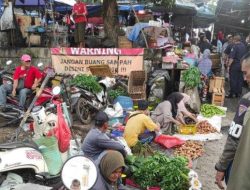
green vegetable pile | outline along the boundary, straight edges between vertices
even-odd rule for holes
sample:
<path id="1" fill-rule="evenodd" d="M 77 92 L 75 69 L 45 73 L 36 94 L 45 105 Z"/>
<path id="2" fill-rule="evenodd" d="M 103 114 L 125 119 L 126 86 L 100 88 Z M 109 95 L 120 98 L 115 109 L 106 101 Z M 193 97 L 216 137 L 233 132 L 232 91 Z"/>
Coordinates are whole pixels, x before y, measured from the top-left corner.
<path id="1" fill-rule="evenodd" d="M 126 160 L 127 164 L 133 173 L 133 178 L 138 185 L 145 190 L 148 187 L 159 187 L 164 190 L 187 190 L 189 187 L 189 180 L 188 176 L 189 170 L 186 166 L 187 166 L 187 159 L 183 157 L 179 157 L 169 158 L 163 153 L 158 152 L 151 156 L 145 158 L 133 156 L 128 156 Z"/>
<path id="2" fill-rule="evenodd" d="M 140 143 L 142 142 L 137 142 L 137 143 L 132 149 L 133 154 L 137 156 L 142 157 L 152 156 L 154 153 L 154 152 L 150 145 L 146 143 L 144 144 Z"/>
<path id="3" fill-rule="evenodd" d="M 101 92 L 102 88 L 98 82 L 97 83 L 97 78 L 95 76 L 89 75 L 80 74 L 78 75 L 71 80 L 71 84 L 75 86 L 77 86 L 81 88 L 83 88 L 93 93 L 97 93 Z"/>
<path id="4" fill-rule="evenodd" d="M 203 104 L 201 107 L 201 114 L 205 117 L 209 118 L 216 115 L 224 115 L 226 114 L 224 110 L 221 109 L 214 105 L 208 104 Z"/>
<path id="5" fill-rule="evenodd" d="M 128 94 L 125 89 L 124 89 L 121 87 L 117 87 L 117 89 L 113 89 L 108 92 L 108 96 L 113 100 L 119 96 L 127 96 Z"/>
<path id="6" fill-rule="evenodd" d="M 185 85 L 186 88 L 191 89 L 197 87 L 200 83 L 201 82 L 200 79 L 200 72 L 198 68 L 196 67 L 190 67 L 188 70 L 183 73 L 183 78 Z"/>

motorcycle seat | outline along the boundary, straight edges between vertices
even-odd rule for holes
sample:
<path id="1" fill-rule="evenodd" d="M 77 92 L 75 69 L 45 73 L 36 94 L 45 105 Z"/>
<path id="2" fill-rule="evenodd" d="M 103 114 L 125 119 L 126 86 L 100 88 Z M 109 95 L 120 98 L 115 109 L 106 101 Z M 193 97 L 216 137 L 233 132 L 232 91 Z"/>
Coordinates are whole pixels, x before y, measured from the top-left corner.
<path id="1" fill-rule="evenodd" d="M 8 143 L 0 144 L 0 149 L 12 149 L 26 147 L 33 148 L 38 150 L 38 146 L 34 143 L 30 142 L 29 143 L 25 142 L 10 142 L 12 143 Z"/>

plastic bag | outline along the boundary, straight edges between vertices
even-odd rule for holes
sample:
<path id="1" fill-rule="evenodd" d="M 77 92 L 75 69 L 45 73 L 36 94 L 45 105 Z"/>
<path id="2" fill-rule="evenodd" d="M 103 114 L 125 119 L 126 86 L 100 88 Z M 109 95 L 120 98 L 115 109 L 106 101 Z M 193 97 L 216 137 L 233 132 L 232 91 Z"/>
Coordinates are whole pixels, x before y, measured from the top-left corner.
<path id="1" fill-rule="evenodd" d="M 167 148 L 172 148 L 178 146 L 179 146 L 185 143 L 185 141 L 173 136 L 165 135 L 162 134 L 162 135 L 157 136 L 154 141 L 157 143 L 162 145 Z"/>
<path id="2" fill-rule="evenodd" d="M 118 117 L 122 117 L 123 115 L 123 109 L 120 103 L 118 102 L 114 104 L 113 107 L 107 107 L 104 111 L 108 116 L 109 118 Z"/>
<path id="3" fill-rule="evenodd" d="M 127 155 L 133 155 L 131 150 L 129 146 L 128 147 L 127 143 L 123 137 L 117 137 L 117 140 L 124 146 L 125 152 L 126 150 Z"/>
<path id="4" fill-rule="evenodd" d="M 61 153 L 62 153 L 66 152 L 69 148 L 70 147 L 71 133 L 67 123 L 63 115 L 62 109 L 61 107 L 61 103 L 58 103 L 57 106 L 57 112 L 58 118 L 57 123 L 57 127 L 51 130 L 53 131 L 48 134 L 48 136 L 54 134 L 58 140 L 58 146 Z"/>

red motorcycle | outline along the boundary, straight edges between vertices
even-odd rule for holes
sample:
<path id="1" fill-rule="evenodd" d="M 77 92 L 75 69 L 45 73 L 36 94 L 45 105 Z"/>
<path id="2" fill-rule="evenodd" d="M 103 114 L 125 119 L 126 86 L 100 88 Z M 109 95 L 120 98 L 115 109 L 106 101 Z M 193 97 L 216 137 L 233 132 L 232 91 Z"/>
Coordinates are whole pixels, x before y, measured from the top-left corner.
<path id="1" fill-rule="evenodd" d="M 36 101 L 34 106 L 45 106 L 51 99 L 53 96 L 53 99 L 57 99 L 61 97 L 59 95 L 55 96 L 54 96 L 52 92 L 52 88 L 46 85 L 47 87 L 44 88 L 41 94 Z M 18 96 L 17 97 L 13 97 L 10 93 L 8 96 L 7 94 L 7 104 L 13 105 L 18 107 L 19 103 Z M 36 90 L 34 90 L 27 98 L 25 105 L 26 110 L 35 96 L 36 94 Z M 9 84 L 13 84 L 13 80 L 14 79 L 10 78 L 9 74 L 5 74 L 7 75 L 3 75 L 2 80 L 3 80 L 3 84 L 7 83 Z M 54 69 L 47 67 L 42 72 L 42 82 L 43 80 L 47 74 L 49 72 Z"/>
<path id="2" fill-rule="evenodd" d="M 36 92 L 34 92 L 27 98 L 25 108 L 27 109 L 33 100 L 36 97 L 36 100 L 34 104 L 34 106 L 42 106 L 46 107 L 46 104 L 50 102 L 52 100 L 61 100 L 61 96 L 59 95 L 54 95 L 52 91 L 52 87 L 48 84 L 51 80 L 51 79 L 55 77 L 55 74 L 53 69 L 49 67 L 47 67 L 42 71 L 43 81 L 45 78 L 45 76 L 49 75 L 50 80 L 46 80 L 45 88 L 43 88 L 38 98 L 36 95 Z M 5 126 L 19 122 L 22 118 L 24 114 L 24 110 L 23 110 L 18 106 L 19 104 L 18 98 L 8 95 L 7 98 L 6 112 L 0 112 L 0 117 L 4 118 L 8 122 L 6 124 L 4 121 L 3 125 L 0 125 L 1 128 L 1 126 Z M 13 84 L 13 80 L 11 74 L 5 70 L 1 70 L 0 72 L 1 81 L 4 85 L 7 81 L 8 84 Z M 62 87 L 66 87 L 64 86 L 62 85 Z"/>

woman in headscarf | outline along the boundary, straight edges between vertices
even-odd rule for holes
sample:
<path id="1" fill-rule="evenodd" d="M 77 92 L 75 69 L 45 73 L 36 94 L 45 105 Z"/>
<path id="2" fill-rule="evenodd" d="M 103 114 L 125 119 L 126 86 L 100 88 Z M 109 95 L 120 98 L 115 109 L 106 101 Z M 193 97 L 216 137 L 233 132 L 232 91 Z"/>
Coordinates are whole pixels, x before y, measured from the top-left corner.
<path id="1" fill-rule="evenodd" d="M 199 60 L 198 67 L 202 75 L 207 76 L 209 76 L 211 73 L 212 66 L 212 62 L 210 58 L 211 54 L 210 50 L 208 49 L 206 49 L 203 54 L 201 59 Z"/>
<path id="2" fill-rule="evenodd" d="M 198 67 L 201 73 L 201 77 L 202 85 L 201 94 L 202 100 L 204 103 L 207 99 L 207 95 L 209 82 L 209 77 L 212 76 L 212 62 L 210 58 L 211 53 L 209 49 L 206 49 L 203 54 L 202 58 L 199 61 Z"/>
<path id="3" fill-rule="evenodd" d="M 96 161 L 95 163 L 97 167 L 98 175 L 97 181 L 92 189 L 93 190 L 116 190 L 121 189 L 118 187 L 122 186 L 122 185 L 119 180 L 125 167 L 124 159 L 121 153 L 117 151 L 112 150 L 108 150 L 108 151 L 103 152 Z"/>
<path id="4" fill-rule="evenodd" d="M 167 97 L 167 99 L 159 104 L 158 105 L 152 114 L 152 118 L 155 122 L 159 123 L 161 127 L 164 131 L 165 133 L 170 134 L 174 133 L 173 128 L 173 124 L 178 125 L 176 126 L 181 125 L 181 122 L 177 120 L 178 106 L 178 102 L 179 104 L 184 97 L 181 93 L 177 92 L 174 92 Z"/>

